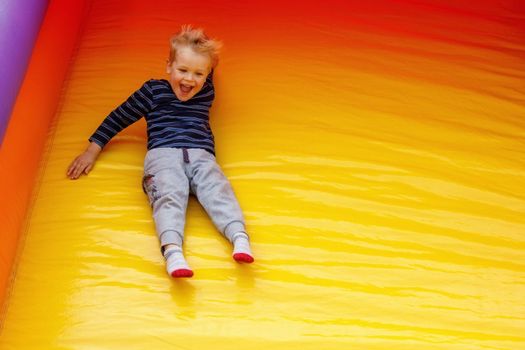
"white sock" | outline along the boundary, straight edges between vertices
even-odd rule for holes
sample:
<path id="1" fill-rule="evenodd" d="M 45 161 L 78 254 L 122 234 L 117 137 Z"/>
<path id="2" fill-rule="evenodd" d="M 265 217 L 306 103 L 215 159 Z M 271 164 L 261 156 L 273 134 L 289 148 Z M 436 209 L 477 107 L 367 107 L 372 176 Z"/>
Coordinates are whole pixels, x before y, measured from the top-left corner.
<path id="1" fill-rule="evenodd" d="M 250 245 L 249 238 L 247 234 L 243 232 L 239 232 L 235 234 L 234 234 L 232 238 L 234 247 L 233 249 L 233 253 L 234 259 L 236 254 L 246 254 L 253 258 L 253 255 L 251 251 Z"/>
<path id="2" fill-rule="evenodd" d="M 184 257 L 182 252 L 182 248 L 178 246 L 171 246 L 164 251 L 164 256 L 166 259 L 166 269 L 169 275 L 173 277 L 191 277 L 193 274 Z"/>

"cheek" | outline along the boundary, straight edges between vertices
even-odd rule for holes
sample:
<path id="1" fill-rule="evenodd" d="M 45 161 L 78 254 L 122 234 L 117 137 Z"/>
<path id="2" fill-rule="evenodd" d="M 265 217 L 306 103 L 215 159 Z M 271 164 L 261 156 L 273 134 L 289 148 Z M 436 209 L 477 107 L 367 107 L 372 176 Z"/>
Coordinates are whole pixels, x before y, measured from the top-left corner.
<path id="1" fill-rule="evenodd" d="M 175 72 L 171 74 L 171 77 L 173 81 L 180 81 L 181 79 L 181 75 L 176 72 Z"/>
<path id="2" fill-rule="evenodd" d="M 198 84 L 199 89 L 201 89 L 203 86 L 206 80 L 207 79 L 203 78 L 201 79 L 197 82 Z"/>

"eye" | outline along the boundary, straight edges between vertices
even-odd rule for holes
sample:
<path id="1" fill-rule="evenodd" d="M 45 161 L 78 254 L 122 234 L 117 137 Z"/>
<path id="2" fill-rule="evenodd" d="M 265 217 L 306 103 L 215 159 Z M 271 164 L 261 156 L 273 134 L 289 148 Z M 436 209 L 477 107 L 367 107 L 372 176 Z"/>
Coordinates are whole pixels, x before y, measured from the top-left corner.
<path id="1" fill-rule="evenodd" d="M 200 77 L 200 76 L 204 76 L 202 75 L 204 74 L 200 73 L 195 74 Z"/>
<path id="2" fill-rule="evenodd" d="M 188 70 L 185 69 L 177 69 L 181 72 L 184 73 Z"/>

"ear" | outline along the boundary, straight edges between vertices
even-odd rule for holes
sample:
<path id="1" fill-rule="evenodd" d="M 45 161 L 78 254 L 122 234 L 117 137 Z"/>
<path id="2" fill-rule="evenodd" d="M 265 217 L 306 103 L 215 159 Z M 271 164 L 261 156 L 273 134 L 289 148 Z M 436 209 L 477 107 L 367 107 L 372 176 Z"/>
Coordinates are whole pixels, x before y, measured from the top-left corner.
<path id="1" fill-rule="evenodd" d="M 167 62 L 167 66 L 166 70 L 167 74 L 171 74 L 172 68 L 172 63 L 169 62 L 169 59 Z"/>

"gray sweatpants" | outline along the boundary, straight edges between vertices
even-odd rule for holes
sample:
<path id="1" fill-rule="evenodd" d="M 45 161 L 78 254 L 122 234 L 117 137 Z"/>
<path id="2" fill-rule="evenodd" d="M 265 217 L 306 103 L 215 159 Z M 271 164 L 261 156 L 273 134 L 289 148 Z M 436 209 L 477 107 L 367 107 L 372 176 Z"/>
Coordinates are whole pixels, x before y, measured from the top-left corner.
<path id="1" fill-rule="evenodd" d="M 212 154 L 203 149 L 157 148 L 148 151 L 145 158 L 144 167 L 143 188 L 149 199 L 161 248 L 167 244 L 173 244 L 182 245 L 184 237 L 184 230 L 187 205 L 190 192 L 195 195 L 208 214 L 219 231 L 231 242 L 234 234 L 238 232 L 246 232 L 244 219 L 240 207 L 229 182 L 223 173 Z"/>

